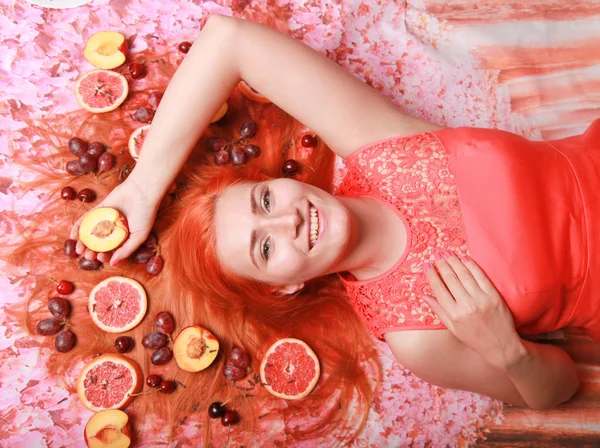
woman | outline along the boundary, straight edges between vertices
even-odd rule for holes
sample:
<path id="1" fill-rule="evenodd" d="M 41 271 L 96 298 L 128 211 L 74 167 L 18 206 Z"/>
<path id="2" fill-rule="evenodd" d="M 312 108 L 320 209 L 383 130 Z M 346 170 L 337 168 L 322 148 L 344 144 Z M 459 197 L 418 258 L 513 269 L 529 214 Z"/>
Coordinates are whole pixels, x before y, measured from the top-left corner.
<path id="1" fill-rule="evenodd" d="M 591 226 L 600 209 L 594 187 L 599 181 L 600 147 L 592 141 L 599 131 L 593 127 L 585 135 L 549 144 L 532 142 L 502 131 L 470 129 L 445 129 L 405 115 L 389 101 L 332 62 L 294 40 L 265 27 L 242 20 L 212 16 L 172 80 L 158 110 L 138 163 L 129 178 L 109 195 L 102 205 L 118 207 L 129 220 L 131 236 L 114 254 L 94 254 L 78 242 L 78 252 L 114 265 L 132 253 L 149 234 L 158 205 L 213 115 L 241 78 L 318 134 L 348 165 L 348 174 L 336 196 L 291 179 L 220 183 L 206 195 L 189 204 L 177 223 L 173 241 L 181 254 L 181 276 L 193 285 L 203 283 L 196 271 L 218 271 L 222 282 L 204 286 L 226 298 L 238 294 L 280 300 L 301 290 L 313 279 L 333 272 L 340 273 L 354 306 L 374 335 L 386 340 L 397 360 L 423 379 L 441 386 L 474 391 L 511 403 L 538 408 L 552 407 L 570 398 L 579 386 L 574 364 L 561 348 L 527 341 L 520 336 L 580 325 L 595 335 L 600 330 L 599 299 L 593 289 L 593 270 L 600 269 L 597 251 L 598 226 Z M 78 235 L 76 224 L 70 236 Z"/>

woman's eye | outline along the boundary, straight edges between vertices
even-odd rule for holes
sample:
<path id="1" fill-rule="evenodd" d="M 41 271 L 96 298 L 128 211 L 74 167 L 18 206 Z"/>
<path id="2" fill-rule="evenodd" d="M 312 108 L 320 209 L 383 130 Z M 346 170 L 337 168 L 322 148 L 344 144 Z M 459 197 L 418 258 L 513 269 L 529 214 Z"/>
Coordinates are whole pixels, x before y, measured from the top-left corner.
<path id="1" fill-rule="evenodd" d="M 266 262 L 267 261 L 268 261 L 270 253 L 270 239 L 268 239 L 263 243 L 262 250 L 262 255 Z"/>
<path id="2" fill-rule="evenodd" d="M 269 212 L 271 211 L 271 207 L 270 190 L 268 189 L 266 189 L 263 194 L 262 200 L 263 202 L 263 206 L 266 211 Z"/>

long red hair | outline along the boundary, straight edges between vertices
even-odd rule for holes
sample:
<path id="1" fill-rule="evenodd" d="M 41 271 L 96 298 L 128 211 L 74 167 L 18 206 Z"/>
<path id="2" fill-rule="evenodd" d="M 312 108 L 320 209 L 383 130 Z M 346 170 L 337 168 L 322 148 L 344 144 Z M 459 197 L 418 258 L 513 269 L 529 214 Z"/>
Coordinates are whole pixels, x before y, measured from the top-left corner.
<path id="1" fill-rule="evenodd" d="M 215 199 L 223 189 L 236 182 L 254 181 L 278 174 L 282 163 L 281 143 L 293 142 L 285 148 L 285 158 L 299 159 L 305 168 L 299 178 L 325 187 L 331 180 L 333 156 L 322 144 L 308 154 L 295 142 L 306 129 L 274 106 L 249 102 L 235 92 L 230 101 L 230 112 L 221 125 L 213 126 L 207 133 L 233 138 L 240 122 L 252 117 L 262 129 L 257 138 L 264 154 L 247 169 L 215 167 L 202 151 L 195 151 L 178 179 L 178 189 L 158 213 L 155 226 L 165 267 L 158 277 L 150 277 L 143 266 L 123 261 L 113 268 L 107 266 L 96 272 L 81 271 L 62 254 L 62 245 L 68 234 L 77 205 L 60 200 L 59 193 L 63 186 L 70 185 L 77 190 L 91 186 L 101 198 L 120 183 L 133 163 L 126 150 L 127 137 L 136 125 L 126 118 L 147 98 L 148 92 L 140 89 L 119 110 L 99 117 L 82 112 L 48 119 L 23 131 L 23 146 L 34 145 L 39 151 L 15 150 L 13 161 L 34 172 L 37 179 L 26 187 L 45 192 L 44 208 L 27 215 L 11 214 L 12 231 L 21 234 L 21 242 L 4 257 L 13 265 L 27 268 L 27 274 L 11 273 L 12 280 L 22 280 L 31 292 L 24 308 L 21 303 L 16 311 L 32 335 L 36 322 L 49 315 L 46 306 L 47 299 L 56 295 L 51 279 L 68 279 L 76 284 L 76 291 L 69 298 L 74 306 L 70 324 L 79 340 L 72 352 L 47 358 L 50 374 L 61 375 L 98 353 L 114 352 L 114 335 L 103 332 L 93 324 L 86 309 L 87 295 L 94 285 L 109 276 L 123 275 L 140 281 L 149 295 L 148 315 L 137 327 L 126 333 L 136 341 L 134 350 L 126 355 L 138 362 L 145 374 L 157 373 L 166 379 L 175 379 L 184 385 L 172 395 L 153 394 L 137 397 L 128 409 L 140 422 L 146 414 L 155 414 L 171 424 L 171 436 L 177 438 L 177 424 L 186 419 L 204 420 L 204 443 L 210 439 L 215 423 L 210 424 L 206 411 L 211 402 L 229 400 L 228 407 L 236 409 L 242 417 L 235 433 L 256 431 L 266 414 L 283 422 L 285 439 L 289 442 L 329 436 L 342 443 L 352 440 L 364 425 L 375 388 L 381 377 L 377 356 L 370 337 L 349 303 L 339 281 L 333 276 L 314 280 L 302 291 L 291 297 L 275 297 L 270 287 L 222 271 L 215 254 L 213 216 Z M 315 351 L 321 363 L 322 377 L 315 390 L 303 400 L 285 402 L 272 396 L 258 383 L 242 388 L 225 380 L 222 373 L 232 346 L 240 346 L 250 354 L 253 379 L 267 347 L 281 337 L 294 337 L 304 340 Z M 164 309 L 175 316 L 176 332 L 189 325 L 200 325 L 210 330 L 220 341 L 221 349 L 215 363 L 204 371 L 192 374 L 179 370 L 174 361 L 162 366 L 151 365 L 149 353 L 140 344 L 142 337 L 154 330 L 154 315 Z M 110 144 L 119 161 L 117 169 L 109 175 L 70 177 L 62 170 L 70 155 L 66 143 L 74 134 L 89 141 L 96 140 Z M 43 346 L 52 347 L 54 338 L 40 338 Z M 280 126 L 274 127 L 260 124 L 274 122 Z"/>

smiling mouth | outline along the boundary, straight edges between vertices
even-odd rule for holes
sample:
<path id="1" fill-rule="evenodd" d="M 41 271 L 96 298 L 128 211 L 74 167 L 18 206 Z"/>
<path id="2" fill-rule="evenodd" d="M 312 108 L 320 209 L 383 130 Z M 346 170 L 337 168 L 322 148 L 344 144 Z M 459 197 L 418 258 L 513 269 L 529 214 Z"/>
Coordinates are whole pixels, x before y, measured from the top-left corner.
<path id="1" fill-rule="evenodd" d="M 311 204 L 309 206 L 310 223 L 309 221 L 309 250 L 312 250 L 316 243 L 319 237 L 319 222 L 317 209 Z"/>

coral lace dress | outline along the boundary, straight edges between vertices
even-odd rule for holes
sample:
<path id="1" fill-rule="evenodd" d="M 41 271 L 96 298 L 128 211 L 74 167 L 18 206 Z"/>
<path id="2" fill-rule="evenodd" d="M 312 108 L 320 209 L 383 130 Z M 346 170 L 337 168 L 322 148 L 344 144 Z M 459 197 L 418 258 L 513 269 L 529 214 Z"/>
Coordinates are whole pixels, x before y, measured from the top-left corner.
<path id="1" fill-rule="evenodd" d="M 579 327 L 600 342 L 600 120 L 596 120 L 583 135 L 555 141 L 535 142 L 504 131 L 469 128 L 450 129 L 381 141 L 359 149 L 346 160 L 347 174 L 335 194 L 342 196 L 369 196 L 394 207 L 406 225 L 409 237 L 406 251 L 390 270 L 374 278 L 359 282 L 349 274 L 340 275 L 354 307 L 373 334 L 381 340 L 386 332 L 416 329 L 443 329 L 443 325 L 421 297 L 431 293 L 423 271 L 423 263 L 432 261 L 436 251 L 448 250 L 460 255 L 467 254 L 477 262 L 492 280 L 512 312 L 517 329 L 522 334 L 548 332 L 567 327 Z"/>

